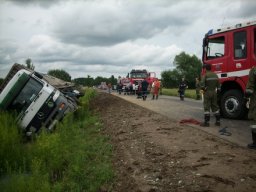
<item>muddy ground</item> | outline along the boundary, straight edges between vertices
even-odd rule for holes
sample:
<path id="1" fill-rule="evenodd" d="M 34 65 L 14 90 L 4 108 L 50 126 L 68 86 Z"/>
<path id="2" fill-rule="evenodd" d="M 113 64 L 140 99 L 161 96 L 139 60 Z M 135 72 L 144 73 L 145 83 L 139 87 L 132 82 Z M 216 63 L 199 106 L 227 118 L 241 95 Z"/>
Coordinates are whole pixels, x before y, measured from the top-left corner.
<path id="1" fill-rule="evenodd" d="M 96 98 L 92 101 L 91 106 L 94 111 L 99 114 L 103 125 L 103 133 L 109 135 L 113 148 L 113 163 L 116 173 L 116 180 L 111 191 L 118 192 L 169 192 L 173 191 L 202 192 L 221 191 L 219 192 L 241 191 L 248 192 L 255 191 L 256 187 L 256 151 L 241 147 L 198 129 L 194 126 L 182 125 L 161 115 L 136 105 L 110 94 L 99 92 Z"/>

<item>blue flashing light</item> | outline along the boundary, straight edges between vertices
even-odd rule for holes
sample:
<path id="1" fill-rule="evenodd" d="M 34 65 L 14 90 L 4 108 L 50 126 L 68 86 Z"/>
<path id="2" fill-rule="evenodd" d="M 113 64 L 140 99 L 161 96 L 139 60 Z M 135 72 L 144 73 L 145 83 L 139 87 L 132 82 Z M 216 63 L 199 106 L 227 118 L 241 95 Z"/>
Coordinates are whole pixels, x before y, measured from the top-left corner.
<path id="1" fill-rule="evenodd" d="M 238 24 L 236 24 L 235 27 L 238 28 L 242 27 L 242 24 L 240 23 Z"/>
<path id="2" fill-rule="evenodd" d="M 209 30 L 207 34 L 209 35 L 213 34 L 213 29 Z"/>

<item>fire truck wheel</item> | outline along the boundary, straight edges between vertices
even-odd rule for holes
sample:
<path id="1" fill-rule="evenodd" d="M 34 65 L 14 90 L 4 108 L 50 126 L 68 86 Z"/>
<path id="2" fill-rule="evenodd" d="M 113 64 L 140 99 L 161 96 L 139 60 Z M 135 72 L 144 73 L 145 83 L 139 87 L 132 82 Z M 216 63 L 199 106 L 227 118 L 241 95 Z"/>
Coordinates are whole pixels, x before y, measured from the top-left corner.
<path id="1" fill-rule="evenodd" d="M 246 109 L 244 103 L 243 95 L 241 91 L 233 89 L 231 90 L 226 91 L 221 98 L 221 104 L 220 102 L 221 109 L 221 113 L 223 117 L 233 119 L 243 119 L 246 113 Z"/>

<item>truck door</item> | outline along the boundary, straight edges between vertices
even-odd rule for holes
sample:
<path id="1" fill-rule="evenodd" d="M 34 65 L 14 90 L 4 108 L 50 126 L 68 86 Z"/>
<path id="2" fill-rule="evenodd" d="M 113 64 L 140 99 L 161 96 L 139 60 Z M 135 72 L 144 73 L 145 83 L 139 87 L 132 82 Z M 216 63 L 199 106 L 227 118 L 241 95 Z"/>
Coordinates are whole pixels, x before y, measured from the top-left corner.
<path id="1" fill-rule="evenodd" d="M 251 57 L 251 66 L 256 66 L 256 26 L 254 26 L 252 32 L 253 33 L 251 37 L 253 39 L 249 42 L 252 42 L 251 48 L 252 46 L 251 54 L 252 52 L 250 59 Z"/>
<path id="2" fill-rule="evenodd" d="M 207 39 L 207 43 L 205 47 L 206 48 L 205 52 L 205 56 L 204 63 L 211 64 L 212 66 L 212 71 L 218 73 L 224 73 L 227 71 L 227 67 L 226 69 L 228 59 L 227 59 L 229 54 L 228 47 L 228 42 L 227 35 L 225 34 L 219 34 L 212 36 Z"/>
<path id="3" fill-rule="evenodd" d="M 248 71 L 243 71 L 244 70 L 250 68 L 250 63 L 248 58 L 249 54 L 248 53 L 250 52 L 248 44 L 248 34 L 246 29 L 242 29 L 240 30 L 234 31 L 233 36 L 232 42 L 233 46 L 231 60 L 230 64 L 228 66 L 229 69 L 228 70 L 233 72 L 240 71 L 240 73 L 234 73 L 234 76 L 239 76 L 239 77 L 243 76 L 248 75 Z"/>

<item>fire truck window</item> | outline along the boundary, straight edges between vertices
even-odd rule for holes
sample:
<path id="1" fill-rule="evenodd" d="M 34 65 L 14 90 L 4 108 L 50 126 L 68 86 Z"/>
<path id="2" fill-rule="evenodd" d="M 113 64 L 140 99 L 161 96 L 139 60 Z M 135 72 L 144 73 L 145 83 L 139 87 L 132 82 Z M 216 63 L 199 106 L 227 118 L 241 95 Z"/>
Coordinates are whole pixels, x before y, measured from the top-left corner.
<path id="1" fill-rule="evenodd" d="M 226 37 L 223 36 L 214 38 L 208 40 L 207 55 L 207 59 L 213 59 L 218 58 L 224 56 L 225 52 L 225 38 Z"/>
<path id="2" fill-rule="evenodd" d="M 246 58 L 247 54 L 247 48 L 246 50 L 247 45 L 246 38 L 246 31 L 242 31 L 234 33 L 234 57 L 235 59 L 239 59 Z"/>
<path id="3" fill-rule="evenodd" d="M 135 73 L 131 73 L 131 78 L 147 78 L 147 73 L 139 72 Z"/>

